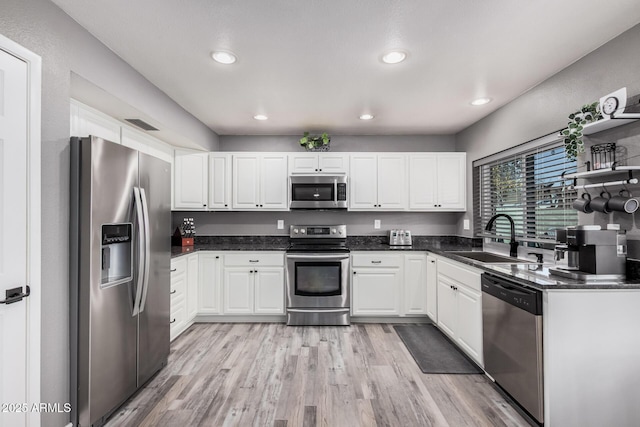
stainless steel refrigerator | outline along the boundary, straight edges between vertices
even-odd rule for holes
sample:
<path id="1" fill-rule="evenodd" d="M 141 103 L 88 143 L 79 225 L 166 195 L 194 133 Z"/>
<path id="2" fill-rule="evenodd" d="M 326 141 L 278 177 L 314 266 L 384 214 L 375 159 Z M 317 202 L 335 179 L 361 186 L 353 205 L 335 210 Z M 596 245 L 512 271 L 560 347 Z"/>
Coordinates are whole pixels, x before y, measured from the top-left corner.
<path id="1" fill-rule="evenodd" d="M 71 138 L 70 317 L 72 422 L 74 426 L 102 425 L 106 418 L 167 363 L 169 350 L 170 276 L 170 164 L 121 145 L 95 137 Z"/>

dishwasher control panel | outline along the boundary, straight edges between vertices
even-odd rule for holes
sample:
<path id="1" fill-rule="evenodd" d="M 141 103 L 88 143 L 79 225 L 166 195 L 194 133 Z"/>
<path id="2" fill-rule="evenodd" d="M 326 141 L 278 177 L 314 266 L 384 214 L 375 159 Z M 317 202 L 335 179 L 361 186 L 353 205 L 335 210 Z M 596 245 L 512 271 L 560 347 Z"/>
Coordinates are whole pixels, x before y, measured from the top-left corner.
<path id="1" fill-rule="evenodd" d="M 542 315 L 542 292 L 534 289 L 528 288 L 517 283 L 491 274 L 483 273 L 481 281 L 482 287 L 482 291 L 510 304 L 535 315 Z"/>

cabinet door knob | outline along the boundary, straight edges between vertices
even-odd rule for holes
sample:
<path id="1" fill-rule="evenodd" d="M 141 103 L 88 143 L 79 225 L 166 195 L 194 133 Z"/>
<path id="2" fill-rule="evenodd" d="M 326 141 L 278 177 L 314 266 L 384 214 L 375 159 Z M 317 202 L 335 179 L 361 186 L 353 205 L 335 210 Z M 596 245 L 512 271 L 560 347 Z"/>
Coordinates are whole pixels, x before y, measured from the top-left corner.
<path id="1" fill-rule="evenodd" d="M 316 167 L 315 171 L 317 172 L 318 170 Z"/>
<path id="2" fill-rule="evenodd" d="M 429 262 L 434 263 L 435 263 L 435 260 L 432 260 Z"/>
<path id="3" fill-rule="evenodd" d="M 225 204 L 225 207 L 228 207 L 228 204 Z"/>
<path id="4" fill-rule="evenodd" d="M 175 317 L 174 319 L 170 321 L 170 324 L 172 324 L 176 322 L 176 321 Z"/>
<path id="5" fill-rule="evenodd" d="M 219 259 L 219 256 L 214 257 L 217 259 Z"/>
<path id="6" fill-rule="evenodd" d="M 356 271 L 353 271 L 353 275 L 357 274 L 356 273 Z"/>
<path id="7" fill-rule="evenodd" d="M 322 171 L 322 169 L 319 169 L 319 171 Z"/>
<path id="8" fill-rule="evenodd" d="M 205 207 L 208 205 L 204 204 L 202 205 Z"/>

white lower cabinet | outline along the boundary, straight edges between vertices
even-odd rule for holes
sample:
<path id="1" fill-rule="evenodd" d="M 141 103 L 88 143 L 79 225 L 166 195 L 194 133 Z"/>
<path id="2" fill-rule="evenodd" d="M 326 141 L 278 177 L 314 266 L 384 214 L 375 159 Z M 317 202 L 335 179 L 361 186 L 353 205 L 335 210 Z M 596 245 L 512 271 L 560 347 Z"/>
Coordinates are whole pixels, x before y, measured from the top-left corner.
<path id="1" fill-rule="evenodd" d="M 352 277 L 352 314 L 355 316 L 384 316 L 391 315 L 396 316 L 400 314 L 401 268 L 395 268 L 364 267 L 358 268 L 354 267 Z"/>
<path id="2" fill-rule="evenodd" d="M 199 254 L 194 253 L 187 256 L 187 321 L 190 321 L 194 319 L 198 310 L 198 300 Z"/>
<path id="3" fill-rule="evenodd" d="M 445 333 L 464 351 L 481 366 L 483 366 L 482 324 L 481 271 L 453 261 L 438 259 L 437 264 L 437 325 Z"/>
<path id="4" fill-rule="evenodd" d="M 284 315 L 284 254 L 280 252 L 276 253 L 267 253 L 245 252 L 226 254 L 224 258 L 223 289 L 223 314 L 257 314 Z"/>
<path id="5" fill-rule="evenodd" d="M 253 313 L 253 295 L 254 281 L 253 270 L 249 270 L 249 266 L 245 267 L 225 267 L 224 271 L 223 288 L 223 310 L 224 314 L 249 314 Z"/>
<path id="6" fill-rule="evenodd" d="M 427 267 L 427 255 L 424 253 L 407 253 L 404 257 L 404 306 L 403 313 L 406 315 L 422 315 L 427 314 Z"/>
<path id="7" fill-rule="evenodd" d="M 198 298 L 197 311 L 201 315 L 221 314 L 221 294 L 222 272 L 222 253 L 206 252 L 199 252 Z"/>
<path id="8" fill-rule="evenodd" d="M 171 260 L 170 307 L 170 339 L 173 340 L 185 329 L 187 322 L 187 260 L 185 256 Z"/>
<path id="9" fill-rule="evenodd" d="M 427 298 L 426 307 L 426 313 L 435 324 L 438 320 L 437 305 L 437 259 L 431 255 L 427 255 L 426 287 L 426 300 Z"/>
<path id="10" fill-rule="evenodd" d="M 178 336 L 192 324 L 198 312 L 199 290 L 199 253 L 192 253 L 171 260 L 170 309 L 170 339 L 173 340 Z"/>
<path id="11" fill-rule="evenodd" d="M 351 256 L 352 274 L 351 313 L 353 317 L 364 316 L 391 316 L 395 317 L 416 316 L 424 316 L 427 312 L 427 258 L 426 253 L 416 252 L 401 254 L 388 251 L 384 252 L 353 252 Z"/>

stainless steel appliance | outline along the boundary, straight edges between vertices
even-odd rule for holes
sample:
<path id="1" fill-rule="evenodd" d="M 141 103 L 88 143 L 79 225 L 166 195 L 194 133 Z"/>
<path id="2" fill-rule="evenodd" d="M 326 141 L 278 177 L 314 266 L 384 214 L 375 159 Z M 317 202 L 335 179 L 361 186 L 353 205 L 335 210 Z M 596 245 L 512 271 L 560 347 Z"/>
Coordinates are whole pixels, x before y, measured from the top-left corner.
<path id="1" fill-rule="evenodd" d="M 482 286 L 483 343 L 485 371 L 538 422 L 543 423 L 544 409 L 543 403 L 542 292 L 522 286 L 512 281 L 496 276 L 484 273 L 481 280 Z"/>
<path id="2" fill-rule="evenodd" d="M 411 232 L 408 230 L 393 229 L 388 231 L 388 244 L 393 247 L 394 246 L 411 246 L 412 244 Z"/>
<path id="3" fill-rule="evenodd" d="M 350 325 L 350 299 L 349 250 L 346 246 L 347 229 L 345 225 L 322 226 L 292 225 L 290 229 L 290 245 L 286 253 L 286 291 L 287 325 Z"/>
<path id="4" fill-rule="evenodd" d="M 347 194 L 347 175 L 294 175 L 289 177 L 290 187 L 290 209 L 316 209 L 320 210 L 341 209 L 347 209 L 348 205 Z"/>
<path id="5" fill-rule="evenodd" d="M 626 276 L 626 265 L 627 243 L 626 232 L 614 224 L 608 224 L 609 228 L 604 230 L 598 225 L 586 225 L 557 230 L 556 237 L 558 244 L 555 249 L 556 267 L 549 269 L 550 274 L 579 280 L 592 281 L 615 280 L 623 280 Z"/>
<path id="6" fill-rule="evenodd" d="M 128 148 L 96 137 L 71 139 L 70 311 L 71 375 L 71 413 L 74 426 L 102 425 L 106 418 L 167 363 L 169 350 L 170 240 L 171 225 L 170 212 L 170 164 Z"/>

